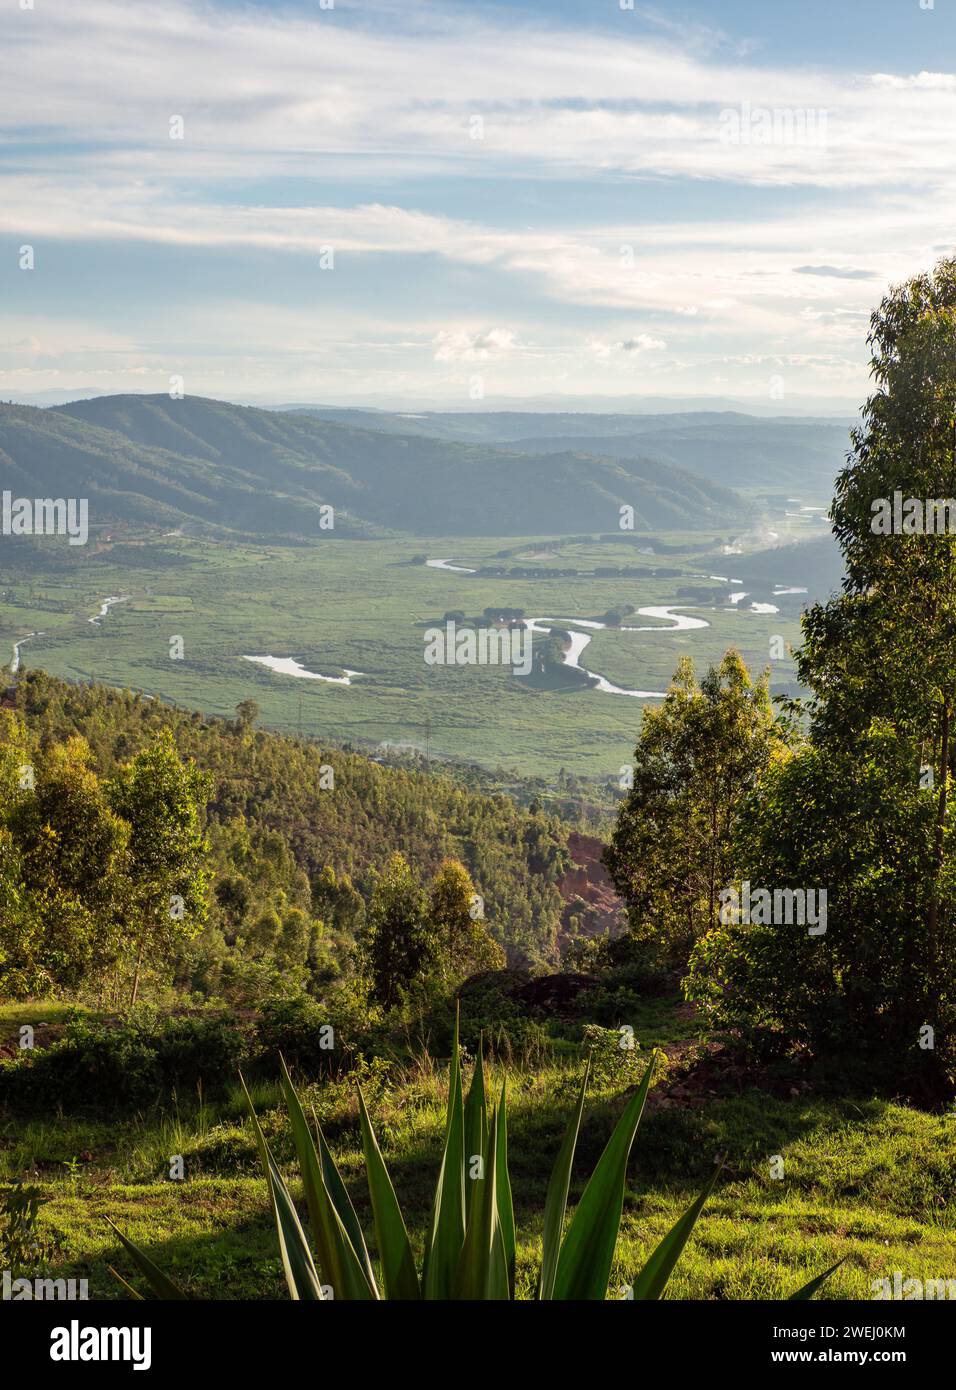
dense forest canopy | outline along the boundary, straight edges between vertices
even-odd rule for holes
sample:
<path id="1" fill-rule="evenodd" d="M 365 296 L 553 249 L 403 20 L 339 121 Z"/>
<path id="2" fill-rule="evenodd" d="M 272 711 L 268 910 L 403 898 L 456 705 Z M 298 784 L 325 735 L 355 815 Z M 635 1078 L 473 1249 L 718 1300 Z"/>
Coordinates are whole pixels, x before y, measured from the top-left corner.
<path id="1" fill-rule="evenodd" d="M 0 908 L 8 987 L 16 984 L 18 917 L 33 880 L 23 855 L 39 855 L 44 833 L 56 834 L 60 879 L 66 859 L 74 866 L 72 911 L 88 912 L 109 886 L 111 859 L 117 860 L 116 902 L 99 903 L 98 929 L 112 941 L 95 959 L 105 968 L 111 954 L 136 958 L 149 911 L 145 900 L 182 896 L 181 929 L 151 955 L 188 987 L 207 991 L 221 984 L 224 970 L 240 976 L 249 958 L 277 971 L 296 963 L 313 983 L 346 968 L 390 853 L 399 853 L 416 881 L 442 883 L 443 864 L 458 863 L 481 898 L 481 921 L 512 964 L 554 962 L 563 903 L 556 884 L 570 865 L 566 826 L 545 813 L 519 810 L 509 798 L 472 792 L 443 777 L 384 767 L 363 756 L 256 729 L 252 701 L 240 707 L 235 720 L 207 720 L 134 693 L 56 681 L 39 672 L 27 672 L 16 689 L 16 710 L 3 710 L 2 749 L 10 787 L 3 814 L 2 869 L 20 885 Z M 62 987 L 80 983 L 86 972 L 68 977 L 51 960 L 47 984 Z M 66 793 L 77 803 L 75 816 L 63 818 Z M 157 854 L 149 835 L 161 835 L 167 848 Z"/>

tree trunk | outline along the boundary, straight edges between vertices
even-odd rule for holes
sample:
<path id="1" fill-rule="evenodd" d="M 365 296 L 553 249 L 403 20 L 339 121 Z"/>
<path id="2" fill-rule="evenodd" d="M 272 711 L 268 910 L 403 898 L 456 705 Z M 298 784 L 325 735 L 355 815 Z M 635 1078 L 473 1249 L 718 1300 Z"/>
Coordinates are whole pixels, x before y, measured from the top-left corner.
<path id="1" fill-rule="evenodd" d="M 145 931 L 140 937 L 135 969 L 130 1000 L 130 1007 L 134 1006 L 137 1000 L 141 969 L 145 945 Z"/>
<path id="2" fill-rule="evenodd" d="M 948 790 L 950 721 L 951 713 L 949 693 L 944 695 L 941 719 L 940 744 L 940 779 L 934 848 L 932 897 L 930 902 L 928 928 L 931 969 L 936 967 L 936 944 L 938 913 L 938 885 L 943 855 L 943 840 Z"/>
<path id="3" fill-rule="evenodd" d="M 708 887 L 708 911 L 707 930 L 712 931 L 715 926 L 717 837 L 718 823 L 718 804 L 717 779 L 716 773 L 711 787 L 710 806 L 710 833 Z"/>

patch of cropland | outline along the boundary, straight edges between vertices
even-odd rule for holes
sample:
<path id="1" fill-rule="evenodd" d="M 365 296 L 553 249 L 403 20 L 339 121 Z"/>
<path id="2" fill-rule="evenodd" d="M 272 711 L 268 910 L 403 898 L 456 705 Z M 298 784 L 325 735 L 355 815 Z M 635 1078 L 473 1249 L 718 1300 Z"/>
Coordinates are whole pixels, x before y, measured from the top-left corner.
<path id="1" fill-rule="evenodd" d="M 407 531 L 417 534 L 514 535 L 617 527 L 622 506 L 632 507 L 634 529 L 642 531 L 672 527 L 738 525 L 751 508 L 736 493 L 646 455 L 621 460 L 566 442 L 532 450 L 391 433 L 323 420 L 306 413 L 266 411 L 207 399 L 129 395 L 82 400 L 53 410 L 0 405 L 0 484 L 18 495 L 88 496 L 92 525 L 121 521 L 225 528 L 253 534 L 320 535 L 323 506 L 333 507 L 335 536 Z"/>
<path id="2" fill-rule="evenodd" d="M 555 795 L 562 771 L 615 784 L 633 750 L 641 720 L 642 699 L 596 687 L 576 677 L 575 663 L 624 691 L 665 691 L 680 658 L 690 656 L 700 672 L 736 646 L 754 671 L 771 661 L 774 692 L 789 690 L 794 668 L 778 649 L 799 640 L 798 613 L 813 594 L 814 576 L 791 559 L 779 582 L 811 591 L 777 596 L 774 571 L 761 583 L 732 584 L 741 557 L 720 555 L 720 534 L 668 532 L 666 537 L 531 537 L 503 549 L 501 540 L 454 537 L 321 541 L 301 545 L 237 543 L 234 539 L 184 536 L 73 549 L 38 539 L 26 555 L 66 557 L 61 567 L 23 569 L 0 544 L 0 637 L 6 662 L 20 640 L 23 669 L 38 667 L 69 680 L 95 680 L 160 696 L 208 714 L 230 715 L 242 699 L 255 698 L 269 727 L 347 741 L 369 752 L 405 744 L 424 755 L 542 779 Z M 484 627 L 486 613 L 522 612 L 524 621 L 536 620 L 535 662 L 551 648 L 550 676 L 543 682 L 504 665 L 427 665 L 426 633 L 456 612 Z M 557 654 L 552 629 L 575 635 Z M 94 625 L 106 597 L 125 597 Z M 274 658 L 270 666 L 246 657 Z"/>

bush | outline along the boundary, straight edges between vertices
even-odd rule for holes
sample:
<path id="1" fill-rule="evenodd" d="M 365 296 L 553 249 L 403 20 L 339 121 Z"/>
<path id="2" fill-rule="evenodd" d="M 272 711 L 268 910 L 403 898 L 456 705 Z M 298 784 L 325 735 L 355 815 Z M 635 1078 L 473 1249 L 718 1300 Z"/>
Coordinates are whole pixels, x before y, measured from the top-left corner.
<path id="1" fill-rule="evenodd" d="M 248 1056 L 248 1041 L 233 1021 L 219 1016 L 181 1016 L 158 1020 L 151 1011 L 141 1010 L 122 1018 L 106 1020 L 71 1019 L 62 1038 L 48 1047 L 0 1063 L 0 1104 L 18 1112 L 105 1110 L 109 1113 L 146 1107 L 179 1094 L 219 1091 L 234 1084 L 237 1070 Z"/>
<path id="2" fill-rule="evenodd" d="M 295 998 L 267 1000 L 263 1005 L 256 1031 L 256 1043 L 263 1058 L 271 1058 L 270 1069 L 278 1074 L 278 1058 L 280 1053 L 290 1068 L 308 1074 L 337 1072 L 353 1053 L 353 1047 L 344 1044 L 327 1008 L 308 996 L 301 995 Z"/>
<path id="3" fill-rule="evenodd" d="M 637 1085 L 646 1070 L 648 1058 L 641 1050 L 640 1044 L 629 1030 L 622 1028 L 604 1028 L 594 1024 L 585 1024 L 582 1030 L 582 1037 L 585 1048 L 591 1054 L 591 1075 L 595 1086 L 602 1088 Z M 663 1055 L 658 1060 L 658 1073 L 662 1071 Z"/>

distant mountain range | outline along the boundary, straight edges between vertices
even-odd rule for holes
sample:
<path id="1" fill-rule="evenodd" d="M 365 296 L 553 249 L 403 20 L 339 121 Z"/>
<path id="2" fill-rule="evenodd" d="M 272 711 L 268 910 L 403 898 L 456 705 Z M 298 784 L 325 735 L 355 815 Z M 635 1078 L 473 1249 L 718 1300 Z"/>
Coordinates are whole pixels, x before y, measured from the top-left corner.
<path id="1" fill-rule="evenodd" d="M 793 489 L 829 500 L 849 442 L 850 420 L 782 417 L 759 418 L 736 411 L 701 410 L 654 414 L 603 414 L 584 412 L 427 412 L 402 414 L 339 408 L 295 407 L 294 412 L 344 424 L 403 434 L 412 433 L 451 441 L 483 443 L 525 452 L 546 453 L 576 450 L 627 460 L 647 457 L 685 469 L 719 486 L 752 489 Z"/>
<path id="2" fill-rule="evenodd" d="M 633 506 L 637 530 L 740 528 L 750 507 L 724 483 L 685 467 L 674 444 L 667 459 L 650 446 L 630 449 L 634 433 L 616 436 L 610 422 L 633 417 L 510 415 L 391 416 L 370 411 L 274 411 L 200 398 L 124 395 L 79 400 L 53 408 L 0 404 L 0 486 L 19 496 L 88 497 L 91 524 L 119 522 L 224 529 L 254 535 L 317 536 L 322 503 L 335 507 L 335 535 L 369 535 L 387 532 L 502 536 L 615 530 L 622 504 Z M 579 437 L 576 422 L 587 421 L 591 433 Z M 530 428 L 542 435 L 534 441 L 521 433 Z M 668 417 L 640 417 L 642 424 Z M 560 421 L 561 434 L 546 433 Z"/>

